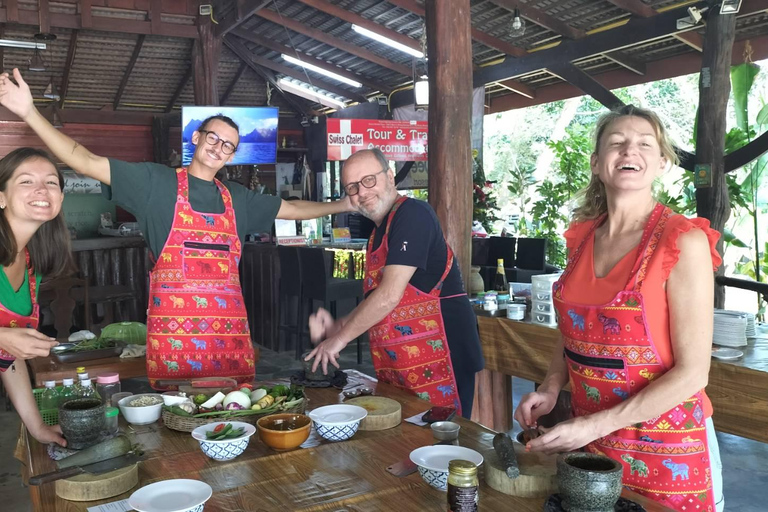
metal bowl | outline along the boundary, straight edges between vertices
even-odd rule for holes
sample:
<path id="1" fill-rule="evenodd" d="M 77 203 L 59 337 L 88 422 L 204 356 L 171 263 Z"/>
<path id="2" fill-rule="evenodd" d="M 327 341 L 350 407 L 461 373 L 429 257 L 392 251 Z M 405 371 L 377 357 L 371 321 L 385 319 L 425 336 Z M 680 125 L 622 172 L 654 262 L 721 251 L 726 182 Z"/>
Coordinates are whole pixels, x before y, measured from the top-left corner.
<path id="1" fill-rule="evenodd" d="M 458 439 L 460 429 L 460 425 L 451 421 L 440 421 L 431 424 L 432 433 L 435 438 L 441 441 L 452 441 Z"/>

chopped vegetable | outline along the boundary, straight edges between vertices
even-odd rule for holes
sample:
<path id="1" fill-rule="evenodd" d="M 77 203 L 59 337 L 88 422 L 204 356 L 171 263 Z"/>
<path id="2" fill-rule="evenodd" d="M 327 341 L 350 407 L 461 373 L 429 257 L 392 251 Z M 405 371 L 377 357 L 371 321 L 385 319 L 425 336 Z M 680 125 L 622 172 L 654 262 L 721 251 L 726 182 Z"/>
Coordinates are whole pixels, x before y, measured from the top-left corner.
<path id="1" fill-rule="evenodd" d="M 225 395 L 218 391 L 215 395 L 201 405 L 202 408 L 209 409 L 213 409 L 224 401 Z"/>

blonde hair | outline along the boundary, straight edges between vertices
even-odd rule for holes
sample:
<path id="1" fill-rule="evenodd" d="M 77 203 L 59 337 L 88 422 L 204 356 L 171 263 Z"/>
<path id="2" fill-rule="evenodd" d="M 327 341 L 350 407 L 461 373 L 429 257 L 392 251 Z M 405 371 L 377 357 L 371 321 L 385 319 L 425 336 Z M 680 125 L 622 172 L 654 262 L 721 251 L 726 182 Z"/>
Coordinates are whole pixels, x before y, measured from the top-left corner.
<path id="1" fill-rule="evenodd" d="M 602 115 L 597 122 L 594 137 L 594 155 L 598 155 L 601 139 L 607 128 L 614 122 L 623 117 L 632 116 L 644 119 L 650 123 L 654 130 L 661 154 L 669 162 L 674 165 L 678 164 L 679 160 L 674 146 L 660 118 L 651 110 L 636 107 L 632 105 L 627 105 Z M 573 212 L 573 221 L 577 222 L 595 219 L 607 211 L 607 200 L 605 186 L 596 174 L 592 174 L 589 184 L 577 194 L 575 199 L 576 205 Z"/>

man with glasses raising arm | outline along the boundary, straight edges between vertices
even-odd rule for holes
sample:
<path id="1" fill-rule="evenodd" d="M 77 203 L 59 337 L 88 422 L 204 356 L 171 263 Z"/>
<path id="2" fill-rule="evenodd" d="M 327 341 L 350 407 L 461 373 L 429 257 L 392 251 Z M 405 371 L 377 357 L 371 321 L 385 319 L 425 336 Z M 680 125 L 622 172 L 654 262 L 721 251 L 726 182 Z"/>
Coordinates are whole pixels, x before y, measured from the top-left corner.
<path id="1" fill-rule="evenodd" d="M 14 85 L 7 73 L 0 74 L 0 103 L 27 123 L 60 160 L 79 173 L 101 181 L 104 195 L 135 215 L 156 262 L 151 272 L 148 317 L 147 369 L 150 383 L 156 390 L 176 387 L 163 382 L 210 376 L 232 377 L 239 382 L 252 382 L 255 374 L 255 359 L 239 279 L 238 266 L 246 233 L 268 231 L 276 217 L 291 220 L 310 219 L 351 210 L 349 200 L 327 203 L 300 201 L 286 202 L 277 197 L 257 194 L 236 183 L 217 181 L 214 176 L 234 157 L 239 141 L 238 127 L 230 118 L 220 115 L 206 119 L 191 138 L 196 148 L 189 167 L 176 169 L 153 163 L 129 163 L 96 155 L 53 127 L 36 109 L 29 88 L 17 70 L 13 70 Z"/>
<path id="2" fill-rule="evenodd" d="M 478 334 L 476 318 L 463 287 L 463 281 L 451 249 L 447 244 L 435 213 L 428 203 L 400 196 L 395 187 L 394 176 L 384 155 L 377 149 L 357 151 L 345 162 L 342 172 L 342 185 L 353 208 L 377 224 L 368 244 L 364 284 L 365 300 L 345 319 L 333 319 L 328 311 L 321 309 L 310 318 L 310 337 L 317 345 L 306 359 L 314 358 L 313 371 L 320 364 L 326 373 L 329 363 L 338 368 L 339 353 L 350 341 L 368 331 L 373 362 L 379 379 L 409 390 L 436 405 L 454 407 L 466 417 L 470 417 L 474 392 L 475 375 L 484 365 Z"/>

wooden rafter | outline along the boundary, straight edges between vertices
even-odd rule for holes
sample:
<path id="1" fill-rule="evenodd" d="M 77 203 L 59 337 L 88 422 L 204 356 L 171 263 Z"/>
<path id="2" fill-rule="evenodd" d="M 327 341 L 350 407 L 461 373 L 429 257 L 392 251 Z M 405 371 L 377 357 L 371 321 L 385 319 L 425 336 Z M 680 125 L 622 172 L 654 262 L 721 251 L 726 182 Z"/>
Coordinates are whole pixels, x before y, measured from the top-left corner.
<path id="1" fill-rule="evenodd" d="M 564 37 L 571 39 L 578 39 L 582 38 L 586 35 L 585 31 L 572 27 L 541 10 L 531 7 L 516 0 L 492 0 L 493 3 L 508 10 L 512 11 L 516 8 L 520 10 L 521 16 Z"/>
<path id="2" fill-rule="evenodd" d="M 238 0 L 235 9 L 229 17 L 219 20 L 219 24 L 215 26 L 214 30 L 217 37 L 222 37 L 231 31 L 237 28 L 246 21 L 253 15 L 273 2 L 273 0 Z"/>
<path id="3" fill-rule="evenodd" d="M 497 82 L 498 85 L 506 89 L 526 97 L 531 98 L 535 98 L 535 90 L 527 85 L 515 80 L 508 80 Z"/>
<path id="4" fill-rule="evenodd" d="M 70 78 L 76 52 L 77 43 L 79 32 L 78 30 L 73 30 L 70 36 L 68 51 L 64 67 L 64 72 L 60 89 L 60 99 L 58 105 L 59 109 L 63 107 L 67 95 Z"/>
<path id="5" fill-rule="evenodd" d="M 527 54 L 526 50 L 499 39 L 472 27 L 471 31 L 472 39 L 477 41 L 489 47 L 497 50 L 507 55 L 518 57 Z M 424 8 L 413 0 L 387 0 L 387 2 L 407 10 L 414 14 L 422 17 L 426 16 Z"/>
<path id="6" fill-rule="evenodd" d="M 639 61 L 624 52 L 616 51 L 614 52 L 609 52 L 603 53 L 604 57 L 621 66 L 639 75 L 645 75 L 646 69 L 645 63 Z"/>
<path id="7" fill-rule="evenodd" d="M 246 68 L 248 67 L 246 63 L 241 62 L 240 66 L 228 87 L 220 99 L 219 104 L 224 105 L 235 88 L 238 82 L 242 76 Z"/>
<path id="8" fill-rule="evenodd" d="M 309 113 L 311 109 L 309 105 L 305 103 L 303 99 L 282 90 L 271 70 L 263 68 L 253 61 L 253 55 L 244 44 L 235 39 L 225 37 L 222 42 L 245 63 L 261 76 L 286 100 L 296 112 L 303 114 Z"/>
<path id="9" fill-rule="evenodd" d="M 153 33 L 157 33 L 161 31 L 162 21 L 161 17 L 162 9 L 162 0 L 150 0 L 150 8 L 149 12 L 150 22 L 150 26 Z"/>
<path id="10" fill-rule="evenodd" d="M 19 23 L 19 17 L 18 0 L 6 0 L 5 3 L 7 14 L 7 21 L 13 23 Z"/>
<path id="11" fill-rule="evenodd" d="M 588 74 L 581 70 L 571 63 L 565 63 L 548 69 L 549 72 L 572 84 L 611 110 L 624 105 L 623 101 Z"/>
<path id="12" fill-rule="evenodd" d="M 140 34 L 135 45 L 131 58 L 127 66 L 120 84 L 115 98 L 113 104 L 113 109 L 116 111 L 121 100 L 131 74 L 136 63 L 139 55 L 143 46 L 146 35 Z"/>
<path id="13" fill-rule="evenodd" d="M 234 45 L 239 45 L 246 49 L 251 55 L 251 61 L 264 68 L 270 69 L 278 73 L 294 78 L 303 82 L 307 82 L 307 78 L 305 74 L 295 69 L 254 54 L 239 40 L 228 34 L 224 39 L 231 43 L 230 48 Z M 367 100 L 364 96 L 337 86 L 328 82 L 321 80 L 315 80 L 313 85 L 337 95 L 359 102 L 366 102 Z"/>
<path id="14" fill-rule="evenodd" d="M 387 38 L 391 39 L 399 43 L 418 51 L 422 51 L 419 41 L 393 30 L 387 28 L 361 16 L 329 2 L 325 0 L 297 0 L 300 2 L 332 16 L 334 16 L 349 23 L 354 24 Z"/>
<path id="15" fill-rule="evenodd" d="M 318 29 L 313 28 L 286 17 L 282 17 L 270 9 L 265 9 L 258 12 L 257 16 L 261 17 L 269 21 L 333 47 L 374 63 L 408 77 L 412 76 L 412 68 L 392 62 L 371 52 L 334 36 L 332 36 Z"/>
<path id="16" fill-rule="evenodd" d="M 684 32 L 673 34 L 675 38 L 689 46 L 699 52 L 703 52 L 703 37 L 699 33 L 692 31 L 687 31 L 689 32 Z"/>
<path id="17" fill-rule="evenodd" d="M 165 113 L 170 113 L 178 100 L 187 84 L 191 78 L 192 74 L 192 64 L 190 63 L 189 67 L 180 81 L 165 110 Z"/>
<path id="18" fill-rule="evenodd" d="M 50 33 L 51 31 L 50 15 L 49 8 L 49 0 L 38 0 L 39 9 L 38 11 L 39 29 L 41 33 Z"/>
<path id="19" fill-rule="evenodd" d="M 658 13 L 653 8 L 639 0 L 606 0 L 610 3 L 634 15 L 642 17 L 651 17 L 656 15 Z"/>
<path id="20" fill-rule="evenodd" d="M 80 20 L 82 28 L 92 28 L 92 15 L 91 8 L 92 0 L 79 0 L 80 16 Z"/>
<path id="21" fill-rule="evenodd" d="M 296 57 L 305 62 L 310 63 L 318 67 L 352 80 L 356 80 L 372 90 L 387 93 L 391 92 L 391 88 L 380 85 L 363 76 L 358 75 L 343 68 L 338 67 L 323 60 L 310 56 L 270 39 L 254 34 L 243 29 L 236 29 L 232 34 L 243 39 L 280 53 L 284 53 Z"/>

